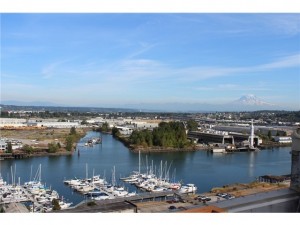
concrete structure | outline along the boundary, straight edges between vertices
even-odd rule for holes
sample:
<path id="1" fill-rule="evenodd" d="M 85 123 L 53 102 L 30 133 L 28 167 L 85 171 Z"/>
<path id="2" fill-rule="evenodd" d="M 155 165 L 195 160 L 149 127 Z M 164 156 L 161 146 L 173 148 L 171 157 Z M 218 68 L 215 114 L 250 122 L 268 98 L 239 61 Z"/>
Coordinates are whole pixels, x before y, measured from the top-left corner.
<path id="1" fill-rule="evenodd" d="M 4 212 L 7 213 L 28 213 L 29 211 L 24 204 L 20 203 L 8 203 L 10 204 L 3 205 L 1 206 L 0 204 L 0 208 L 3 207 Z"/>
<path id="2" fill-rule="evenodd" d="M 116 126 L 116 127 L 122 135 L 131 135 L 131 134 L 133 131 L 133 129 L 128 127 L 122 126 Z"/>
<path id="3" fill-rule="evenodd" d="M 74 127 L 76 128 L 80 126 L 81 125 L 77 122 L 37 122 L 35 123 L 31 123 L 32 126 L 42 127 L 53 128 L 69 128 Z"/>
<path id="4" fill-rule="evenodd" d="M 291 153 L 292 157 L 291 174 L 291 183 L 290 188 L 300 193 L 300 128 L 297 128 L 294 132 L 292 136 L 292 149 Z"/>
<path id="5" fill-rule="evenodd" d="M 205 132 L 195 131 L 192 131 L 188 132 L 188 138 L 197 139 L 198 141 L 198 143 L 207 143 L 205 144 L 212 143 L 220 143 L 224 144 L 227 143 L 234 144 L 234 140 L 233 136 L 227 134 L 229 133 L 225 132 Z"/>
<path id="6" fill-rule="evenodd" d="M 292 139 L 293 138 L 289 137 L 275 136 L 274 138 L 275 142 L 282 143 L 292 143 Z"/>
<path id="7" fill-rule="evenodd" d="M 150 123 L 143 121 L 132 121 L 132 125 L 133 123 L 136 129 L 152 129 L 159 126 L 159 124 L 157 123 Z"/>
<path id="8" fill-rule="evenodd" d="M 20 127 L 27 126 L 27 122 L 26 119 L 22 119 L 8 118 L 0 118 L 0 128 L 9 127 Z"/>
<path id="9" fill-rule="evenodd" d="M 230 213 L 238 213 L 236 212 L 245 213 L 250 212 L 259 213 L 257 212 L 263 213 L 261 212 L 269 213 L 298 212 L 299 208 L 299 193 L 296 192 L 287 188 L 279 190 L 259 193 L 237 198 L 218 202 L 209 204 L 225 210 Z"/>
<path id="10" fill-rule="evenodd" d="M 291 131 L 292 127 L 275 127 L 259 126 L 255 126 L 254 129 L 254 133 L 258 134 L 259 133 L 261 134 L 268 135 L 269 131 L 270 131 L 272 136 L 276 136 L 277 135 L 282 136 L 287 135 L 292 132 Z M 215 128 L 213 129 L 221 131 L 234 132 L 245 133 L 250 135 L 251 129 L 249 126 L 250 125 L 244 126 L 229 126 L 217 125 L 213 127 Z"/>
<path id="11" fill-rule="evenodd" d="M 235 143 L 241 143 L 245 141 L 249 141 L 250 144 L 250 136 L 248 134 L 244 134 L 233 132 L 229 132 L 228 134 L 232 136 L 233 136 Z M 253 139 L 253 146 L 255 147 L 260 145 L 261 143 L 262 145 L 262 140 L 259 136 L 255 136 L 254 134 Z"/>

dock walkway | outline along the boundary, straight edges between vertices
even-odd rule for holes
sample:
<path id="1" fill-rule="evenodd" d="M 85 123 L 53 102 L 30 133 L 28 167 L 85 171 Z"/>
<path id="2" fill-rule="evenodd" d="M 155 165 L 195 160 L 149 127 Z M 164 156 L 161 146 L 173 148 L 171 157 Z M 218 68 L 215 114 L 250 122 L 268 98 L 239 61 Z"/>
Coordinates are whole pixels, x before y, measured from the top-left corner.
<path id="1" fill-rule="evenodd" d="M 174 197 L 177 193 L 173 191 L 167 191 L 167 192 L 145 193 L 140 194 L 135 196 L 125 197 L 121 197 L 113 199 L 99 200 L 86 200 L 81 202 L 75 206 L 74 207 L 70 207 L 67 209 L 58 211 L 56 212 L 67 213 L 75 213 L 86 212 L 84 213 L 90 212 L 88 213 L 95 212 L 107 212 L 118 211 L 118 210 L 122 211 L 127 210 L 135 211 L 138 209 L 137 208 L 134 203 L 136 202 L 151 201 L 164 200 L 164 202 L 168 198 Z M 88 205 L 89 202 L 94 202 L 95 204 L 91 206 Z"/>

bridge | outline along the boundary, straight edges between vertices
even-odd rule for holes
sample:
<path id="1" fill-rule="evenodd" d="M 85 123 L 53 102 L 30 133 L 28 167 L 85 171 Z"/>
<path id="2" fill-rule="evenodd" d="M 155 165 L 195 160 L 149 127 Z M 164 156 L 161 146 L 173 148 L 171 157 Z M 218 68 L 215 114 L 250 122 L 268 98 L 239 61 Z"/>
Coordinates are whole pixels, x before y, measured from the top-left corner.
<path id="1" fill-rule="evenodd" d="M 210 132 L 192 131 L 190 131 L 187 136 L 191 139 L 197 140 L 198 143 L 207 143 L 205 144 L 212 143 L 220 143 L 224 144 L 226 143 L 230 144 L 234 144 L 234 137 L 231 135 L 226 134 L 228 133 L 222 132 L 214 133 Z"/>

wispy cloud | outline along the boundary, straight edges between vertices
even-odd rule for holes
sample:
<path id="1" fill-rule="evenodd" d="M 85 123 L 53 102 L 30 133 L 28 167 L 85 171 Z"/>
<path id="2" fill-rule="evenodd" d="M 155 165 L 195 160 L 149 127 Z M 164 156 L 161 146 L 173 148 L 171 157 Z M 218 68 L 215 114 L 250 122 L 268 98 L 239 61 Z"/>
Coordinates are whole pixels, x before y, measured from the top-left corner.
<path id="1" fill-rule="evenodd" d="M 273 15 L 256 15 L 258 16 L 260 21 L 263 21 L 263 24 L 267 27 L 269 27 L 273 29 L 276 33 L 280 32 L 289 35 L 296 35 L 300 33 L 300 14 L 275 14 Z"/>
<path id="2" fill-rule="evenodd" d="M 62 61 L 57 61 L 43 67 L 41 71 L 42 76 L 44 79 L 48 79 L 54 76 L 57 72 L 57 71 L 61 65 L 65 64 L 67 62 L 71 60 L 60 60 Z"/>
<path id="3" fill-rule="evenodd" d="M 183 74 L 188 74 L 189 76 L 184 77 L 183 80 L 201 80 L 206 79 L 223 76 L 231 76 L 245 74 L 254 72 L 267 71 L 271 71 L 277 69 L 291 68 L 300 67 L 300 54 L 291 55 L 286 57 L 275 60 L 273 62 L 261 64 L 245 67 L 197 67 L 183 68 L 176 73 Z"/>
<path id="4" fill-rule="evenodd" d="M 267 86 L 258 85 L 252 86 L 247 85 L 229 84 L 220 84 L 214 85 L 215 84 L 208 86 L 207 85 L 194 88 L 195 90 L 200 91 L 235 91 L 239 92 L 244 91 L 268 91 L 272 90 L 272 88 Z"/>
<path id="5" fill-rule="evenodd" d="M 264 64 L 257 67 L 257 70 L 263 69 L 261 70 L 267 69 L 265 70 L 274 69 L 278 69 L 282 68 L 295 67 L 300 66 L 300 54 L 294 54 L 296 55 L 291 55 L 280 59 L 273 62 Z"/>
<path id="6" fill-rule="evenodd" d="M 136 57 L 144 53 L 145 53 L 154 47 L 158 45 L 156 42 L 156 44 L 152 44 L 143 42 L 141 42 L 139 43 L 140 47 L 137 51 L 131 53 L 126 57 L 129 59 L 135 58 Z"/>

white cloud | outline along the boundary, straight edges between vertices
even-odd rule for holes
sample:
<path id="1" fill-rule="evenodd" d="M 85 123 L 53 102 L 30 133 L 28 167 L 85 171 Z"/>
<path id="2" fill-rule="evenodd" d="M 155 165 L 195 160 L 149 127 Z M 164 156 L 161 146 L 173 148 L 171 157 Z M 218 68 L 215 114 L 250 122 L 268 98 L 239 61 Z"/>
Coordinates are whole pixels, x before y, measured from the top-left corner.
<path id="1" fill-rule="evenodd" d="M 260 85 L 250 86 L 245 84 L 241 85 L 235 84 L 218 84 L 216 85 L 214 84 L 210 86 L 202 86 L 195 88 L 195 90 L 200 91 L 217 91 L 215 90 L 222 91 L 240 91 L 238 92 L 245 91 L 268 91 L 272 90 L 272 88 L 265 85 Z"/>
<path id="2" fill-rule="evenodd" d="M 57 70 L 60 66 L 69 61 L 70 60 L 64 60 L 60 61 L 57 61 L 50 64 L 42 68 L 41 72 L 42 76 L 44 79 L 48 79 L 54 76 L 57 72 Z"/>

